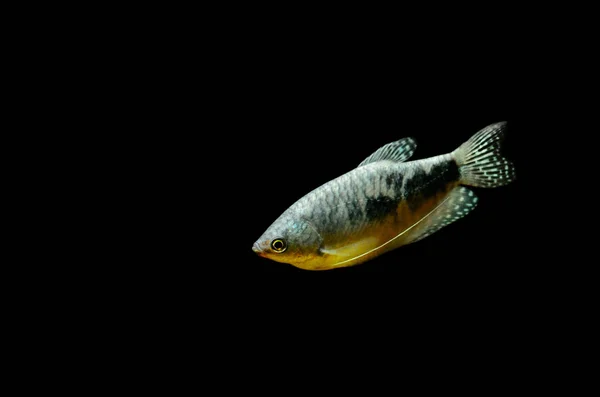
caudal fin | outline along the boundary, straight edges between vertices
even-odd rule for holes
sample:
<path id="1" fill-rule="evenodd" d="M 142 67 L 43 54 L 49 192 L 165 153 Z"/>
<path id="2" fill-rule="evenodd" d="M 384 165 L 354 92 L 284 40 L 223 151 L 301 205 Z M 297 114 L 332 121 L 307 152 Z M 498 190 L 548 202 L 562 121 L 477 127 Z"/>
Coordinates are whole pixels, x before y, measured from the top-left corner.
<path id="1" fill-rule="evenodd" d="M 467 185 L 478 187 L 496 187 L 506 185 L 515 179 L 515 169 L 513 164 L 508 160 L 501 156 L 500 152 L 500 148 L 506 126 L 506 122 L 500 122 L 486 127 L 479 131 L 452 153 L 459 167 L 461 175 L 461 183 Z"/>

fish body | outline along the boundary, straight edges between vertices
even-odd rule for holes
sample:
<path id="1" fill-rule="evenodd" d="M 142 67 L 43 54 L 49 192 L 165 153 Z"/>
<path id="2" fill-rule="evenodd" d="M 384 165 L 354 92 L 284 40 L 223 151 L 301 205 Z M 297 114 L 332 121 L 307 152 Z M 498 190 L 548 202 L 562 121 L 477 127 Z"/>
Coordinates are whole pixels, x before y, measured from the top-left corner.
<path id="1" fill-rule="evenodd" d="M 404 138 L 385 145 L 366 159 L 356 168 L 326 183 L 307 194 L 287 209 L 263 234 L 253 245 L 253 250 L 260 255 L 279 262 L 287 263 L 306 270 L 326 270 L 350 266 L 365 262 L 393 249 L 422 239 L 466 215 L 476 206 L 478 199 L 474 192 L 465 186 L 490 187 L 503 186 L 515 178 L 514 165 L 500 155 L 499 150 L 506 123 L 497 123 L 484 128 L 453 152 L 421 160 L 407 161 L 417 147 L 413 138 Z"/>

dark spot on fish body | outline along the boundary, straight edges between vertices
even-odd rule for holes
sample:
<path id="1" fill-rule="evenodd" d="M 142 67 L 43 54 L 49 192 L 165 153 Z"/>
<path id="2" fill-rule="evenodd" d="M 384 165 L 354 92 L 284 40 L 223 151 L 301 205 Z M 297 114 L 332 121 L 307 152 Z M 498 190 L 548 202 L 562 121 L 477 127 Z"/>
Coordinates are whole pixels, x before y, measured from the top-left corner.
<path id="1" fill-rule="evenodd" d="M 387 196 L 380 196 L 375 198 L 368 198 L 366 202 L 366 217 L 368 221 L 374 221 L 383 219 L 391 213 L 395 213 L 398 205 L 398 200 L 392 198 Z"/>
<path id="2" fill-rule="evenodd" d="M 442 190 L 446 189 L 447 185 L 455 182 L 460 179 L 460 173 L 458 167 L 454 161 L 445 161 L 434 165 L 431 169 L 429 173 L 434 179 L 434 182 L 430 185 L 432 185 L 433 193 L 434 194 Z"/>
<path id="3" fill-rule="evenodd" d="M 348 220 L 352 223 L 356 223 L 363 220 L 363 213 L 357 201 L 352 201 L 347 204 L 347 206 Z"/>
<path id="4" fill-rule="evenodd" d="M 421 168 L 417 168 L 413 176 L 406 181 L 406 189 L 405 193 L 407 198 L 409 209 L 412 211 L 416 211 L 424 201 L 436 196 L 447 191 L 449 185 L 454 183 L 460 179 L 460 173 L 458 167 L 454 161 L 447 161 L 433 165 L 428 172 Z"/>
<path id="5" fill-rule="evenodd" d="M 423 169 L 418 168 L 411 177 L 407 179 L 404 193 L 407 198 L 410 198 L 420 194 L 421 190 L 428 182 L 426 177 L 427 175 Z"/>
<path id="6" fill-rule="evenodd" d="M 391 189 L 392 185 L 393 184 L 395 179 L 395 175 L 391 174 L 385 178 L 385 180 L 387 189 Z M 401 178 L 401 175 L 400 176 Z"/>
<path id="7" fill-rule="evenodd" d="M 398 173 L 391 176 L 393 177 L 394 191 L 396 197 L 402 197 L 403 195 L 402 189 L 404 178 L 403 174 Z M 386 177 L 386 181 L 387 183 L 387 179 Z"/>

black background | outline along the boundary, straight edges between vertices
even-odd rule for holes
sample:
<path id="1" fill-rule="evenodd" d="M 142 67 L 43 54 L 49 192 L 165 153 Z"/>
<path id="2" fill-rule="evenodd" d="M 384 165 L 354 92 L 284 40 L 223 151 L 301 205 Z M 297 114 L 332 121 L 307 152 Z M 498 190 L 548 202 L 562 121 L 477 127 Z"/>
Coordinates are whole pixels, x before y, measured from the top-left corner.
<path id="1" fill-rule="evenodd" d="M 463 59 L 462 55 L 441 52 L 423 59 L 389 53 L 382 48 L 365 46 L 360 57 L 349 48 L 340 52 L 322 48 L 299 48 L 277 51 L 246 51 L 223 66 L 201 112 L 208 117 L 197 122 L 181 142 L 183 176 L 173 179 L 184 186 L 184 198 L 192 212 L 180 214 L 184 227 L 173 258 L 182 283 L 191 283 L 190 290 L 199 282 L 219 302 L 235 302 L 234 310 L 278 313 L 281 308 L 308 310 L 312 316 L 353 309 L 354 305 L 363 305 L 370 310 L 436 310 L 447 305 L 487 312 L 492 308 L 520 313 L 536 300 L 555 270 L 536 254 L 536 221 L 541 213 L 534 181 L 531 170 L 543 122 L 527 101 L 529 92 L 513 79 L 525 70 L 491 53 Z M 482 128 L 497 121 L 509 122 L 502 153 L 516 164 L 517 180 L 510 185 L 494 189 L 474 188 L 480 200 L 477 208 L 466 217 L 414 245 L 406 246 L 355 267 L 313 273 L 258 257 L 250 250 L 253 243 L 287 207 L 312 189 L 352 169 L 380 146 L 408 135 L 416 138 L 418 145 L 413 160 L 450 152 Z"/>
<path id="2" fill-rule="evenodd" d="M 556 54 L 546 50 L 550 44 L 531 36 L 524 40 L 509 39 L 500 21 L 491 20 L 494 35 L 479 39 L 477 24 L 449 35 L 399 27 L 398 23 L 314 30 L 309 26 L 280 30 L 259 24 L 226 25 L 198 37 L 198 28 L 174 30 L 169 41 L 148 40 L 151 59 L 124 73 L 132 98 L 123 93 L 121 100 L 137 111 L 128 127 L 141 132 L 131 152 L 141 155 L 126 179 L 134 188 L 141 187 L 142 195 L 127 208 L 140 216 L 131 218 L 132 228 L 119 230 L 141 244 L 128 251 L 131 256 L 122 287 L 136 286 L 140 301 L 195 329 L 196 321 L 219 328 L 220 321 L 233 321 L 246 330 L 269 323 L 270 332 L 288 336 L 305 335 L 329 338 L 348 331 L 348 321 L 363 329 L 378 321 L 377 331 L 386 329 L 386 322 L 400 321 L 414 333 L 424 330 L 417 325 L 428 324 L 427 332 L 459 322 L 485 327 L 513 327 L 564 307 L 566 291 L 572 291 L 573 277 L 563 277 L 564 270 L 554 256 L 565 234 L 553 235 L 557 201 L 561 198 L 547 181 L 558 178 L 554 148 L 566 145 L 548 138 L 557 132 L 555 102 L 561 82 L 549 71 Z M 473 188 L 480 199 L 474 212 L 423 240 L 353 267 L 315 273 L 260 258 L 251 249 L 253 243 L 283 211 L 309 191 L 352 169 L 382 145 L 410 135 L 418 144 L 413 160 L 451 152 L 483 127 L 501 121 L 509 122 L 502 153 L 516 165 L 517 180 L 507 186 L 493 189 Z M 327 320 L 346 321 L 343 332 Z"/>
<path id="3" fill-rule="evenodd" d="M 477 305 L 512 302 L 516 295 L 527 294 L 538 279 L 538 265 L 532 256 L 531 230 L 523 224 L 530 210 L 526 197 L 527 173 L 523 166 L 527 161 L 520 154 L 527 136 L 527 126 L 512 114 L 509 107 L 490 103 L 489 108 L 476 110 L 465 103 L 465 110 L 449 115 L 439 111 L 454 99 L 449 95 L 428 93 L 413 103 L 401 100 L 389 102 L 389 96 L 377 99 L 377 89 L 340 94 L 300 104 L 292 97 L 289 104 L 267 103 L 274 115 L 249 142 L 250 159 L 237 176 L 247 183 L 243 193 L 234 188 L 232 194 L 239 195 L 240 203 L 246 210 L 234 215 L 236 243 L 222 263 L 228 278 L 243 278 L 244 282 L 254 283 L 263 291 L 272 291 L 279 299 L 308 302 L 331 308 L 382 293 L 385 301 L 405 302 L 409 299 L 445 301 L 460 298 Z M 468 216 L 416 244 L 403 247 L 358 266 L 321 272 L 311 272 L 258 257 L 250 249 L 252 244 L 281 212 L 307 192 L 353 168 L 381 145 L 406 136 L 413 136 L 419 142 L 414 158 L 424 158 L 451 151 L 484 126 L 507 119 L 509 126 L 503 152 L 517 167 L 517 180 L 509 186 L 493 189 L 474 189 L 480 198 L 479 206 Z M 443 115 L 436 117 L 421 110 L 429 105 L 431 112 Z M 324 297 L 333 301 L 320 302 Z"/>
<path id="4" fill-rule="evenodd" d="M 381 42 L 354 36 L 335 42 L 299 36 L 263 39 L 242 35 L 209 53 L 202 65 L 182 60 L 180 74 L 172 74 L 168 89 L 182 95 L 166 94 L 167 111 L 157 115 L 155 128 L 172 131 L 158 153 L 157 162 L 169 166 L 169 174 L 157 167 L 168 186 L 160 193 L 169 227 L 160 231 L 171 244 L 160 243 L 150 249 L 164 252 L 163 274 L 184 292 L 207 291 L 217 301 L 237 302 L 235 308 L 276 310 L 281 304 L 328 311 L 349 308 L 362 301 L 371 308 L 402 305 L 406 310 L 421 305 L 471 305 L 479 307 L 531 302 L 555 270 L 539 256 L 536 227 L 546 201 L 539 196 L 540 181 L 532 171 L 543 153 L 539 146 L 551 122 L 540 99 L 549 88 L 537 73 L 538 63 L 529 62 L 525 52 L 500 40 L 485 46 L 436 41 L 421 46 L 406 40 L 392 48 L 389 40 Z M 418 144 L 413 160 L 450 152 L 482 128 L 498 121 L 509 122 L 502 153 L 516 164 L 517 180 L 510 185 L 493 189 L 473 188 L 481 200 L 471 214 L 418 243 L 403 247 L 358 266 L 313 273 L 258 257 L 250 250 L 253 243 L 287 207 L 312 189 L 352 169 L 381 145 L 410 135 Z M 199 66 L 204 68 L 189 80 Z"/>
<path id="5" fill-rule="evenodd" d="M 363 347 L 377 342 L 377 335 L 388 335 L 387 347 L 400 335 L 455 349 L 449 338 L 484 338 L 503 334 L 496 347 L 507 348 L 515 339 L 534 338 L 528 326 L 566 307 L 563 299 L 571 281 L 560 281 L 562 270 L 552 259 L 553 246 L 544 236 L 548 231 L 544 220 L 549 204 L 534 171 L 544 153 L 538 142 L 548 132 L 546 121 L 529 101 L 529 91 L 514 80 L 515 66 L 495 57 L 487 66 L 472 58 L 453 64 L 459 57 L 441 55 L 421 61 L 374 51 L 362 61 L 310 50 L 293 57 L 268 52 L 252 54 L 227 68 L 200 114 L 207 116 L 194 122 L 175 149 L 176 168 L 183 171 L 167 177 L 175 195 L 167 241 L 176 240 L 156 267 L 158 302 L 168 298 L 169 317 L 194 329 L 199 322 L 213 331 L 235 336 L 232 343 L 244 350 L 258 338 L 270 346 L 279 338 L 290 341 L 357 337 Z M 352 169 L 383 144 L 411 135 L 418 144 L 413 160 L 450 152 L 486 125 L 507 120 L 508 124 L 502 153 L 516 165 L 517 178 L 511 185 L 493 189 L 473 188 L 480 199 L 477 208 L 467 216 L 414 245 L 405 246 L 357 266 L 313 273 L 259 257 L 251 250 L 252 244 L 286 208 L 311 190 Z"/>
<path id="6" fill-rule="evenodd" d="M 206 187 L 217 209 L 207 209 L 206 215 L 223 237 L 211 236 L 210 251 L 218 258 L 223 253 L 223 271 L 230 276 L 280 278 L 291 282 L 325 280 L 334 283 L 363 276 L 405 279 L 415 277 L 439 281 L 451 279 L 460 284 L 483 285 L 476 278 L 496 285 L 507 281 L 516 250 L 527 246 L 527 229 L 519 225 L 528 210 L 525 197 L 528 180 L 526 149 L 535 139 L 535 115 L 522 113 L 523 93 L 512 84 L 514 66 L 489 53 L 492 68 L 488 69 L 477 59 L 458 61 L 459 55 L 443 53 L 423 59 L 386 53 L 382 48 L 366 46 L 359 56 L 348 48 L 298 48 L 273 54 L 268 51 L 251 52 L 239 68 L 232 65 L 219 97 L 224 108 L 210 134 L 224 145 L 218 161 L 209 166 L 218 187 L 214 193 Z M 509 122 L 503 153 L 517 166 L 517 181 L 508 186 L 495 189 L 475 189 L 480 201 L 478 208 L 467 217 L 417 244 L 400 249 L 359 266 L 328 272 L 308 272 L 257 257 L 250 249 L 252 244 L 280 213 L 309 191 L 353 168 L 382 145 L 406 136 L 413 136 L 419 145 L 413 159 L 425 158 L 452 151 L 481 128 L 499 121 Z M 218 248 L 221 238 L 225 241 L 223 251 Z"/>
<path id="7" fill-rule="evenodd" d="M 35 207 L 54 194 L 64 207 L 50 208 L 54 221 L 43 222 L 51 249 L 30 242 L 21 253 L 40 252 L 40 261 L 20 267 L 44 287 L 32 295 L 33 308 L 43 308 L 46 318 L 26 308 L 21 316 L 35 321 L 30 339 L 57 347 L 56 357 L 67 358 L 62 346 L 70 343 L 79 355 L 72 362 L 102 364 L 98 386 L 115 375 L 152 388 L 164 378 L 170 390 L 179 385 L 206 386 L 292 390 L 322 379 L 354 389 L 364 380 L 370 390 L 388 380 L 393 391 L 405 390 L 405 379 L 419 374 L 419 386 L 468 387 L 480 380 L 487 389 L 511 386 L 516 380 L 551 386 L 570 368 L 585 378 L 592 322 L 597 312 L 597 277 L 591 277 L 596 255 L 593 227 L 594 179 L 576 179 L 594 166 L 581 166 L 581 149 L 592 148 L 596 122 L 576 129 L 578 117 L 595 113 L 591 80 L 582 73 L 592 52 L 583 39 L 596 36 L 566 25 L 596 26 L 545 7 L 532 10 L 492 3 L 485 7 L 451 5 L 449 10 L 424 2 L 424 10 L 340 7 L 330 11 L 304 6 L 294 10 L 226 4 L 218 11 L 137 7 L 130 13 L 113 8 L 89 36 L 65 26 L 66 40 L 49 38 L 49 56 L 39 54 L 31 66 L 56 86 L 41 100 L 59 107 L 51 119 L 31 113 L 44 124 L 39 131 L 51 141 L 64 136 L 63 129 L 72 126 L 74 134 L 58 144 L 68 155 L 48 150 L 51 164 L 64 161 L 70 194 L 60 188 L 34 194 Z M 418 141 L 414 160 L 451 152 L 480 129 L 499 121 L 509 122 L 502 154 L 515 163 L 517 179 L 508 186 L 493 189 L 473 188 L 480 200 L 474 212 L 423 240 L 353 267 L 313 273 L 258 257 L 251 249 L 253 243 L 285 209 L 311 190 L 352 169 L 382 145 L 410 135 Z M 11 303 L 30 297 L 28 288 L 11 295 Z M 24 129 L 26 138 L 38 143 L 37 136 Z M 87 26 L 87 16 L 81 12 L 76 19 Z M 66 56 L 54 50 L 64 44 Z M 39 232 L 37 223 L 23 226 Z M 37 100 L 38 92 L 23 90 Z M 70 79 L 74 90 L 62 87 Z M 58 231 L 66 225 L 68 238 Z M 82 42 L 68 45 L 73 36 Z M 77 222 L 64 221 L 71 213 Z"/>
<path id="8" fill-rule="evenodd" d="M 561 86 L 555 39 L 538 30 L 523 36 L 515 33 L 515 24 L 490 12 L 466 25 L 451 20 L 439 30 L 424 12 L 421 23 L 410 27 L 411 14 L 381 24 L 379 18 L 336 19 L 336 23 L 300 23 L 285 30 L 285 18 L 276 18 L 280 25 L 239 16 L 203 30 L 202 23 L 172 24 L 152 38 L 140 29 L 140 39 L 127 44 L 125 53 L 137 59 L 139 51 L 148 57 L 135 63 L 118 62 L 113 65 L 124 81 L 106 112 L 119 111 L 129 116 L 128 124 L 118 127 L 138 134 L 123 152 L 133 166 L 121 172 L 124 185 L 110 194 L 123 216 L 111 229 L 107 245 L 123 249 L 94 270 L 109 279 L 100 297 L 113 299 L 125 323 L 139 323 L 130 336 L 133 341 L 152 335 L 139 349 L 154 356 L 153 343 L 159 340 L 167 354 L 176 350 L 195 363 L 224 363 L 217 370 L 228 374 L 232 367 L 265 369 L 254 359 L 265 358 L 270 366 L 296 361 L 306 347 L 314 355 L 299 376 L 327 374 L 326 353 L 336 347 L 355 373 L 372 362 L 353 359 L 357 353 L 380 353 L 411 367 L 405 352 L 415 361 L 442 356 L 448 368 L 468 350 L 474 366 L 499 356 L 513 362 L 532 357 L 544 359 L 555 353 L 547 347 L 560 337 L 560 325 L 574 323 L 579 305 L 592 290 L 580 287 L 579 269 L 587 263 L 558 255 L 571 231 L 557 226 L 556 220 L 570 219 L 572 208 L 560 208 L 570 186 L 560 175 L 562 154 L 571 148 L 571 131 L 556 128 L 556 102 Z M 473 213 L 421 241 L 398 249 L 354 267 L 318 272 L 306 271 L 258 257 L 251 250 L 252 244 L 285 209 L 311 190 L 352 169 L 383 144 L 411 135 L 418 144 L 413 160 L 451 152 L 480 129 L 499 120 L 509 122 L 502 153 L 516 165 L 517 179 L 510 185 L 494 189 L 472 188 L 481 199 Z M 208 351 L 217 351 L 215 358 L 205 359 Z"/>

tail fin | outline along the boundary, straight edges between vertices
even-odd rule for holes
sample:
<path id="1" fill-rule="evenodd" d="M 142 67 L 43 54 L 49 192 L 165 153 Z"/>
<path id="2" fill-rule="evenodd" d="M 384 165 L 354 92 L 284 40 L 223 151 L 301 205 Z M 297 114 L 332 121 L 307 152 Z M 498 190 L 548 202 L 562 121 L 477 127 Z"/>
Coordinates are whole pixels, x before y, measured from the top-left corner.
<path id="1" fill-rule="evenodd" d="M 472 186 L 479 187 L 496 187 L 506 185 L 515 179 L 515 170 L 514 166 L 511 162 L 500 155 L 500 145 L 504 136 L 504 131 L 506 127 L 506 122 L 500 122 L 486 127 L 479 131 L 452 153 L 459 167 L 461 175 L 461 183 Z"/>

